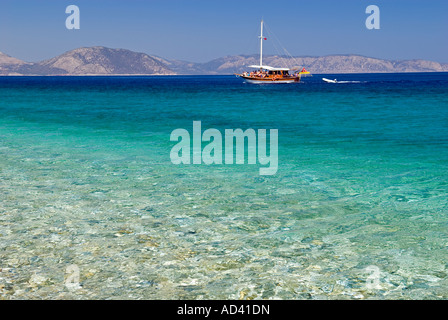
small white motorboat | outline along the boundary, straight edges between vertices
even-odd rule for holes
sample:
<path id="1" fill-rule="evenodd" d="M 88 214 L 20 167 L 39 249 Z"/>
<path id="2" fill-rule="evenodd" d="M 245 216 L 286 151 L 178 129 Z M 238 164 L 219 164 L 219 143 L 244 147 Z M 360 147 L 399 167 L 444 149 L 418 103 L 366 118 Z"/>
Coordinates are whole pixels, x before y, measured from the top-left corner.
<path id="1" fill-rule="evenodd" d="M 337 83 L 337 79 L 331 80 L 326 78 L 322 78 L 322 80 L 328 83 Z"/>

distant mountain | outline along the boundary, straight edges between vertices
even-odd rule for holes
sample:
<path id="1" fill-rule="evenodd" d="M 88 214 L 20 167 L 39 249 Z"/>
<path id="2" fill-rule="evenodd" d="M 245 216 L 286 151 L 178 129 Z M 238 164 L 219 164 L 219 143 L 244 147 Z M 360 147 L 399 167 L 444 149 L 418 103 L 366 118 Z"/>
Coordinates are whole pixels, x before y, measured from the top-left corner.
<path id="1" fill-rule="evenodd" d="M 123 49 L 113 49 L 102 47 L 90 47 L 86 48 L 80 48 L 70 51 L 51 59 L 36 63 L 25 63 L 14 69 L 17 73 L 25 75 L 124 75 L 171 75 L 175 73 L 156 58 L 143 53 L 139 53 Z M 4 68 L 7 72 L 11 69 Z M 0 74 L 5 74 L 1 69 Z"/>
<path id="2" fill-rule="evenodd" d="M 260 63 L 258 55 L 238 55 L 222 57 L 205 63 L 197 63 L 178 60 L 169 60 L 159 57 L 123 49 L 114 49 L 103 47 L 87 47 L 73 50 L 51 59 L 35 63 L 26 62 L 0 53 L 0 75 L 169 75 L 180 74 L 203 75 L 220 75 L 238 73 L 249 70 L 247 66 Z M 312 73 L 359 73 L 414 72 L 448 72 L 448 64 L 442 64 L 437 62 L 422 60 L 393 61 L 354 55 L 333 55 L 318 57 L 285 57 L 273 55 L 263 57 L 264 64 L 276 67 L 304 67 Z"/>
<path id="3" fill-rule="evenodd" d="M 321 57 L 295 57 L 269 56 L 263 57 L 263 64 L 278 67 L 304 67 L 312 73 L 378 73 L 411 72 L 448 72 L 448 64 L 443 64 L 431 61 L 421 60 L 392 61 L 366 57 L 357 55 L 330 55 Z M 187 63 L 186 67 L 179 63 L 171 68 L 178 73 L 205 74 L 230 74 L 243 72 L 248 70 L 247 65 L 259 65 L 259 56 L 255 55 L 239 55 L 235 56 L 228 56 L 216 59 L 206 63 L 199 63 L 195 64 Z"/>
<path id="4" fill-rule="evenodd" d="M 70 51 L 52 59 L 40 62 L 39 66 L 55 70 L 56 69 L 62 70 L 64 74 L 78 75 L 89 74 L 101 75 L 114 74 L 155 74 L 160 75 L 175 74 L 165 65 L 156 59 L 146 54 L 123 49 L 113 49 L 102 47 L 91 47 L 89 48 L 81 48 Z"/>
<path id="5" fill-rule="evenodd" d="M 16 74 L 20 74 L 19 69 L 21 69 L 23 66 L 30 65 L 30 63 L 25 62 L 21 60 L 11 57 L 1 52 L 0 53 L 0 75 L 10 74 L 12 75 Z"/>

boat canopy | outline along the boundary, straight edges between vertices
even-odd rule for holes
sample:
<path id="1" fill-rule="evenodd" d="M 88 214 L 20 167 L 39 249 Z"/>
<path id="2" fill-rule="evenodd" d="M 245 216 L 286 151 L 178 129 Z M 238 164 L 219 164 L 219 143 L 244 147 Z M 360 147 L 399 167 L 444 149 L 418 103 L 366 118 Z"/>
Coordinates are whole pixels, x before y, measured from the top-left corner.
<path id="1" fill-rule="evenodd" d="M 257 65 L 251 65 L 247 67 L 259 69 L 264 69 L 270 71 L 289 71 L 292 69 L 286 68 L 278 68 L 269 66 Z"/>

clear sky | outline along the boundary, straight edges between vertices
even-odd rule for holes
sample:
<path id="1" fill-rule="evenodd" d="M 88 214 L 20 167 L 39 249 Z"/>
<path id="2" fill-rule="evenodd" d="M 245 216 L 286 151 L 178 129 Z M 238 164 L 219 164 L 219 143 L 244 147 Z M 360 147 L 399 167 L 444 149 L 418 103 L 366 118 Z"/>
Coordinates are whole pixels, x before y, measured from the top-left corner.
<path id="1" fill-rule="evenodd" d="M 332 54 L 356 54 L 387 59 L 425 59 L 448 63 L 448 0 L 204 0 L 37 0 L 0 0 L 0 51 L 27 61 L 37 61 L 50 58 L 77 47 L 100 45 L 113 48 L 123 48 L 155 55 L 170 59 L 178 59 L 197 62 L 204 62 L 227 55 L 242 54 L 253 54 L 258 52 L 259 23 L 262 17 L 283 46 L 294 56 L 318 56 Z M 81 30 L 66 30 L 65 25 L 66 15 L 65 8 L 70 4 L 78 5 L 81 13 Z M 366 7 L 372 4 L 380 8 L 380 30 L 369 30 L 365 27 Z M 275 37 L 270 36 L 264 44 L 267 54 L 277 54 L 273 45 Z"/>

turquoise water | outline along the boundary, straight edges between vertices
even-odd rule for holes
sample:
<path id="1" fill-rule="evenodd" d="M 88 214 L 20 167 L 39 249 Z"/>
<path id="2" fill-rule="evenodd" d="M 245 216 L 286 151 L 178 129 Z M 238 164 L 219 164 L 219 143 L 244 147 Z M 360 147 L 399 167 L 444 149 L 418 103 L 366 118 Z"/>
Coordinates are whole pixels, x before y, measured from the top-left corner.
<path id="1" fill-rule="evenodd" d="M 232 76 L 200 77 L 0 77 L 0 297 L 7 299 L 358 299 L 448 299 L 448 74 L 323 75 L 328 78 L 356 82 L 339 84 L 324 84 L 319 76 L 304 79 L 303 83 L 283 85 L 249 85 Z M 279 169 L 274 176 L 259 176 L 259 165 L 173 165 L 170 160 L 170 133 L 179 127 L 192 131 L 193 121 L 202 121 L 202 129 L 279 129 Z M 71 291 L 66 285 L 71 274 L 66 268 L 73 264 L 79 269 L 80 287 Z"/>

